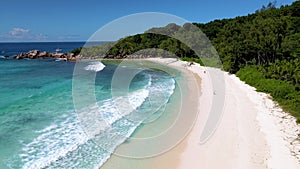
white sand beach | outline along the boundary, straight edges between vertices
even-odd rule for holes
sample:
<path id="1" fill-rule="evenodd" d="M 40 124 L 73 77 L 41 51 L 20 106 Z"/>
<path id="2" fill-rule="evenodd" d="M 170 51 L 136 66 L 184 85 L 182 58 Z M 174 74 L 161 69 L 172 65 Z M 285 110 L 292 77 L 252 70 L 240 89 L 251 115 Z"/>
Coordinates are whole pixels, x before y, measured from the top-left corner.
<path id="1" fill-rule="evenodd" d="M 199 116 L 192 130 L 187 138 L 177 148 L 181 151 L 175 149 L 163 155 L 164 157 L 179 156 L 179 162 L 176 168 L 181 169 L 197 169 L 201 168 L 214 169 L 224 168 L 228 169 L 243 168 L 259 168 L 280 169 L 284 168 L 293 169 L 299 169 L 300 146 L 298 136 L 300 128 L 296 123 L 296 119 L 283 111 L 270 98 L 267 94 L 256 92 L 254 88 L 241 81 L 237 77 L 213 68 L 202 67 L 198 64 L 185 67 L 200 76 L 201 80 L 201 96 L 199 100 Z M 200 142 L 201 132 L 202 132 L 208 116 L 209 116 L 212 97 L 218 97 L 218 92 L 212 90 L 211 77 L 215 75 L 213 72 L 217 72 L 224 75 L 225 92 L 224 107 L 222 116 L 215 131 L 207 141 L 202 143 Z M 150 59 L 162 63 L 170 63 L 169 65 L 181 68 L 188 63 L 181 61 L 171 62 L 171 59 Z M 223 105 L 213 105 L 217 107 Z"/>

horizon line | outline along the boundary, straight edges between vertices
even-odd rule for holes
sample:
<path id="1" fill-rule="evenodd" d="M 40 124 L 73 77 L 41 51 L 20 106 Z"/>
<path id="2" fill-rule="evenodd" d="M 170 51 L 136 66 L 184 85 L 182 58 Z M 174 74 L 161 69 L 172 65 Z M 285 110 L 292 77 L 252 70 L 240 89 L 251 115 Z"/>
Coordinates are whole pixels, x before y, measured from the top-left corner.
<path id="1" fill-rule="evenodd" d="M 109 40 L 97 41 L 93 41 L 81 40 L 79 41 L 0 41 L 0 43 L 55 43 L 59 42 L 60 43 L 64 42 L 68 43 L 77 42 L 88 42 L 86 43 L 93 42 L 114 42 L 113 40 Z"/>

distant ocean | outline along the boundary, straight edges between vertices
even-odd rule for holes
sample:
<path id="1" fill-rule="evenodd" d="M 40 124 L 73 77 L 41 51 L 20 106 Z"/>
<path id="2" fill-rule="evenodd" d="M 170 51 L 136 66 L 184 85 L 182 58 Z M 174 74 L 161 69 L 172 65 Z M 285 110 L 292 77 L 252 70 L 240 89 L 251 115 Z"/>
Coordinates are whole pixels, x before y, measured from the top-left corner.
<path id="1" fill-rule="evenodd" d="M 0 42 L 0 56 L 11 56 L 19 54 L 23 52 L 29 52 L 27 51 L 36 49 L 42 51 L 51 52 L 55 52 L 57 48 L 58 49 L 59 49 L 63 52 L 69 52 L 76 48 L 82 47 L 85 46 L 94 46 L 99 45 L 105 43 L 105 42 L 57 42 L 14 42 L 8 43 L 4 42 Z"/>
<path id="2" fill-rule="evenodd" d="M 63 62 L 51 62 L 44 60 L 17 60 L 0 58 L 0 169 L 13 168 L 33 169 L 48 168 L 78 168 L 82 169 L 99 168 L 110 157 L 111 153 L 104 148 L 87 137 L 81 126 L 74 109 L 72 94 L 72 79 L 75 63 Z M 175 80 L 173 76 L 161 71 L 148 69 L 144 70 L 136 67 L 119 67 L 114 63 L 98 62 L 93 61 L 85 63 L 84 71 L 96 71 L 95 90 L 96 99 L 100 109 L 96 112 L 108 122 L 109 127 L 96 136 L 99 141 L 111 149 L 114 149 L 124 142 L 124 138 L 113 137 L 110 133 L 112 131 L 116 132 L 124 136 L 129 137 L 143 124 L 143 121 L 133 121 L 127 116 L 144 116 L 137 119 L 146 119 L 154 114 L 159 117 L 161 110 L 149 111 L 156 104 L 167 104 L 176 88 Z M 77 42 L 72 43 L 1 43 L 0 50 L 4 51 L 4 55 L 12 55 L 32 49 L 44 50 L 50 52 L 58 48 L 66 52 L 83 45 L 83 43 Z M 130 84 L 129 93 L 123 96 L 116 97 L 112 97 L 111 90 L 111 83 L 114 71 L 118 68 L 122 71 L 136 71 L 136 69 L 143 70 L 138 73 Z M 123 100 L 128 98 L 133 107 L 125 116 L 118 116 L 118 110 L 113 105 L 114 102 Z M 93 108 L 86 106 L 82 111 L 90 112 Z"/>

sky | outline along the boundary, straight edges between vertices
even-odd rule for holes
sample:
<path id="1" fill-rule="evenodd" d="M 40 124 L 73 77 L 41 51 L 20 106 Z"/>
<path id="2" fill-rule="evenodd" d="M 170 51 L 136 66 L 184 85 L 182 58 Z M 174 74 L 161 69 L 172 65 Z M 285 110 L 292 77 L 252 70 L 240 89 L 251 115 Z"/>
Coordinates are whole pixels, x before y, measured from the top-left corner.
<path id="1" fill-rule="evenodd" d="M 238 16 L 246 15 L 254 12 L 270 2 L 270 0 L 126 0 L 49 0 L 2 0 L 0 7 L 0 42 L 54 41 L 86 41 L 98 30 L 106 26 L 110 33 L 103 40 L 116 40 L 118 37 L 126 35 L 126 33 L 119 33 L 124 29 L 132 29 L 128 26 L 118 25 L 119 34 L 115 33 L 107 26 L 114 22 L 119 18 L 137 13 L 150 12 L 156 12 L 169 14 L 183 19 L 189 22 L 196 22 L 205 23 L 216 19 L 231 18 Z M 290 4 L 296 0 L 277 0 L 277 6 Z M 147 22 L 147 19 L 142 21 L 131 22 L 132 26 L 141 24 L 141 22 Z M 152 27 L 150 25 L 144 24 L 144 31 Z M 159 22 L 156 26 L 165 26 L 166 22 Z M 153 18 L 157 20 L 161 18 Z"/>

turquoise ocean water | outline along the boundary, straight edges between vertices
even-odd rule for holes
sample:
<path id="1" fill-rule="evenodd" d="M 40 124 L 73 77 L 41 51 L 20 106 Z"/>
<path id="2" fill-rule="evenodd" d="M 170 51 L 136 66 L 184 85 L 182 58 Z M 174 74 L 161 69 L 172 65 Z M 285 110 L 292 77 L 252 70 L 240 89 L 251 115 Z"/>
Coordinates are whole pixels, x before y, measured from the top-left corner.
<path id="1" fill-rule="evenodd" d="M 159 116 L 161 105 L 166 104 L 176 88 L 176 84 L 174 78 L 170 75 L 161 71 L 147 69 L 141 71 L 135 76 L 131 82 L 127 93 L 116 97 L 112 97 L 111 90 L 111 84 L 114 71 L 118 68 L 121 72 L 141 70 L 141 67 L 118 67 L 117 64 L 94 62 L 86 62 L 83 71 L 92 71 L 96 72 L 95 86 L 95 93 L 97 102 L 99 109 L 94 109 L 88 106 L 82 108 L 82 111 L 90 112 L 93 111 L 106 121 L 108 125 L 106 128 L 92 138 L 88 138 L 74 109 L 72 93 L 72 80 L 74 67 L 75 63 L 63 62 L 50 62 L 46 60 L 22 60 L 0 59 L 0 169 L 13 168 L 98 168 L 111 156 L 110 151 L 115 149 L 129 137 L 143 124 L 143 120 Z M 121 110 L 116 108 L 113 103 L 116 102 L 122 102 L 122 100 L 128 100 L 132 106 L 133 110 Z M 116 111 L 127 111 L 121 115 Z M 154 107 L 159 108 L 155 111 L 149 110 Z M 114 135 L 112 137 L 111 133 L 118 133 L 118 136 Z M 97 142 L 93 141 L 95 138 Z"/>

